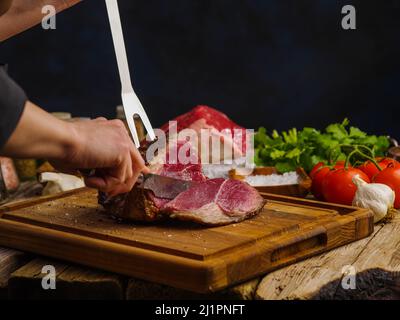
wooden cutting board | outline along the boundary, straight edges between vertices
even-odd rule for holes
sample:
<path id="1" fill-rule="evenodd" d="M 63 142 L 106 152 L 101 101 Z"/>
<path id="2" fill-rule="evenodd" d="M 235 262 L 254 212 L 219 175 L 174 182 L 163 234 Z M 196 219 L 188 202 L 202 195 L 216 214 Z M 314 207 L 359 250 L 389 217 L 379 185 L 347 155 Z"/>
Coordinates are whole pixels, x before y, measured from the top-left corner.
<path id="1" fill-rule="evenodd" d="M 2 207 L 0 211 L 0 245 L 32 252 L 172 286 L 198 292 L 215 291 L 297 261 L 367 236 L 373 232 L 373 215 L 369 210 L 353 208 L 270 194 L 262 194 L 269 202 L 258 216 L 240 223 L 219 227 L 210 228 L 176 221 L 154 225 L 135 223 L 123 223 L 112 218 L 97 204 L 97 192 L 85 188 L 54 196 L 46 197 Z"/>

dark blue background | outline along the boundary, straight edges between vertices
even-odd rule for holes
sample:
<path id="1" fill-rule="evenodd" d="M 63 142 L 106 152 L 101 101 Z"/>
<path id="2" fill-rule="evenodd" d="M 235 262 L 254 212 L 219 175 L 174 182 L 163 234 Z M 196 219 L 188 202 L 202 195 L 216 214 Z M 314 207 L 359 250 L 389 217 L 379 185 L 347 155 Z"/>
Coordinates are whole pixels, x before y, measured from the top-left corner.
<path id="1" fill-rule="evenodd" d="M 333 121 L 340 121 L 347 116 L 356 125 L 373 133 L 385 133 L 400 137 L 397 118 L 400 94 L 400 0 L 347 1 L 327 0 L 160 0 L 119 0 L 134 85 L 154 125 L 158 125 L 198 104 L 206 104 L 217 107 L 243 126 L 285 129 L 291 127 L 314 126 L 320 128 Z M 49 111 L 70 111 L 76 116 L 114 116 L 116 105 L 120 103 L 120 86 L 104 2 L 100 0 L 86 0 L 80 4 L 58 15 L 56 31 L 46 31 L 36 27 L 1 44 L 0 50 L 10 64 L 10 73 L 25 89 L 33 101 Z M 357 31 L 344 31 L 341 27 L 341 7 L 346 4 L 354 4 L 357 10 Z"/>

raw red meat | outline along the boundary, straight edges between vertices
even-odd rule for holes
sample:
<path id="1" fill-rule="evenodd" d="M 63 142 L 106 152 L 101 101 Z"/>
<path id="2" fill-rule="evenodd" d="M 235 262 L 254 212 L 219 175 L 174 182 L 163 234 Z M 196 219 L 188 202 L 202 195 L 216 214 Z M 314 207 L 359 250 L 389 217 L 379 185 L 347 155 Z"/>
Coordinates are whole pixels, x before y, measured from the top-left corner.
<path id="1" fill-rule="evenodd" d="M 168 134 L 173 129 L 179 132 L 184 129 L 189 128 L 199 132 L 202 129 L 214 129 L 214 133 L 220 132 L 225 129 L 230 129 L 234 134 L 234 130 L 241 130 L 242 134 L 241 141 L 226 141 L 224 142 L 232 143 L 237 152 L 245 153 L 246 145 L 246 130 L 231 120 L 223 113 L 209 106 L 199 105 L 190 111 L 173 119 L 172 121 L 176 121 L 176 126 L 171 128 L 169 122 L 165 124 L 160 128 Z"/>
<path id="2" fill-rule="evenodd" d="M 225 114 L 211 107 L 203 105 L 198 105 L 190 111 L 175 118 L 173 121 L 177 121 L 177 132 L 189 127 L 194 123 L 199 120 L 203 119 L 208 125 L 213 127 L 220 131 L 227 128 L 230 129 L 245 129 L 240 126 L 227 117 Z M 160 128 L 166 132 L 168 131 L 168 122 Z"/>

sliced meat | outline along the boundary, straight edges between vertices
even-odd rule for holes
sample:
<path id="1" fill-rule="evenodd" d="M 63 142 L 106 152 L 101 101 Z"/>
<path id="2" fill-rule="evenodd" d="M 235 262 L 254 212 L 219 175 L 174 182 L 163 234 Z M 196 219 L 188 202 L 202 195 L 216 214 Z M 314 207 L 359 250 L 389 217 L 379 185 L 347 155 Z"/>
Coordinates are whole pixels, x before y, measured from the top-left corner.
<path id="1" fill-rule="evenodd" d="M 183 211 L 194 210 L 199 208 L 215 200 L 221 187 L 225 181 L 224 179 L 221 178 L 217 179 L 211 179 L 197 185 L 180 194 L 174 199 L 166 204 L 162 210 L 169 212 Z"/>
<path id="2" fill-rule="evenodd" d="M 128 194 L 114 198 L 109 202 L 99 200 L 107 210 L 114 215 L 123 218 L 138 221 L 145 221 L 150 222 L 162 220 L 169 218 L 194 222 L 210 226 L 223 225 L 241 221 L 255 215 L 261 211 L 265 204 L 265 200 L 261 196 L 254 188 L 244 182 L 236 180 L 218 178 L 204 181 L 196 184 L 188 190 L 181 193 L 173 200 L 156 198 L 151 191 L 136 187 Z"/>
<path id="3" fill-rule="evenodd" d="M 215 226 L 226 225 L 232 223 L 238 222 L 244 219 L 234 219 L 224 214 L 220 207 L 214 202 L 211 202 L 195 210 L 187 210 L 175 211 L 170 214 L 170 217 L 173 218 L 184 221 L 189 221 L 205 225 L 211 226 Z"/>
<path id="4" fill-rule="evenodd" d="M 224 182 L 218 194 L 216 201 L 226 215 L 233 217 L 238 217 L 252 213 L 256 212 L 264 205 L 264 201 L 263 197 L 259 194 L 257 190 L 246 183 L 238 180 L 229 179 Z"/>
<path id="5" fill-rule="evenodd" d="M 183 220 L 188 220 L 207 225 L 221 225 L 240 221 L 255 215 L 263 208 L 265 201 L 254 188 L 243 182 L 234 180 L 216 179 L 207 180 L 202 171 L 201 154 L 204 150 L 201 139 L 195 140 L 190 139 L 194 135 L 198 136 L 202 129 L 210 129 L 212 135 L 220 139 L 223 143 L 211 146 L 207 153 L 213 158 L 215 154 L 224 155 L 225 148 L 232 149 L 235 156 L 238 151 L 241 155 L 246 149 L 246 130 L 231 120 L 224 114 L 207 106 L 197 106 L 192 110 L 174 119 L 176 128 L 171 128 L 169 122 L 162 127 L 168 137 L 167 141 L 168 145 L 156 148 L 156 145 L 146 144 L 142 151 L 143 155 L 147 150 L 155 153 L 146 160 L 152 173 L 189 181 L 195 181 L 200 182 L 179 195 L 174 199 L 162 199 L 155 197 L 153 192 L 135 187 L 130 193 L 118 196 L 112 199 L 106 199 L 100 194 L 99 201 L 113 215 L 138 221 L 156 221 L 171 218 Z M 238 130 L 243 134 L 238 142 L 231 136 L 222 134 L 223 129 Z M 192 129 L 191 136 L 185 138 L 178 134 L 176 134 L 187 128 Z M 175 159 L 177 153 L 183 156 L 187 162 L 179 161 L 182 157 Z M 195 144 L 188 148 L 188 143 Z"/>
<path id="6" fill-rule="evenodd" d="M 189 181 L 205 181 L 206 179 L 202 172 L 202 168 L 200 164 L 191 164 L 187 165 L 179 164 L 164 164 L 158 174 L 165 176 L 171 177 L 177 179 Z"/>
<path id="7" fill-rule="evenodd" d="M 172 218 L 192 221 L 203 224 L 210 225 L 222 225 L 241 221 L 258 213 L 262 209 L 265 204 L 264 200 L 256 190 L 247 184 L 241 181 L 228 179 L 229 180 L 221 179 L 211 179 L 199 184 L 180 194 L 173 200 L 168 203 L 160 210 Z"/>

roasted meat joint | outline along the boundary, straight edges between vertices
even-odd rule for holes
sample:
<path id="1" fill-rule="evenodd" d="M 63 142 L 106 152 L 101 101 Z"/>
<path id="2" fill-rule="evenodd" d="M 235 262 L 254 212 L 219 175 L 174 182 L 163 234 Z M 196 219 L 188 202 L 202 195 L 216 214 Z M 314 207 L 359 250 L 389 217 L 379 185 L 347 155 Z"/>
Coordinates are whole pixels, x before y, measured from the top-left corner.
<path id="1" fill-rule="evenodd" d="M 398 121 L 400 114 L 400 0 L 370 0 L 366 1 L 198 0 L 0 0 L 0 301 L 32 299 L 112 300 L 158 300 L 127 307 L 142 319 L 200 319 L 209 316 L 250 319 L 252 305 L 234 300 L 255 300 L 400 299 L 400 128 Z M 263 309 L 253 314 L 266 314 L 272 306 L 254 305 Z M 184 299 L 208 301 L 184 303 Z M 119 308 L 107 308 L 115 313 Z"/>
<path id="2" fill-rule="evenodd" d="M 152 221 L 163 220 L 167 218 L 197 222 L 206 225 L 223 225 L 244 220 L 253 216 L 260 212 L 266 202 L 257 191 L 256 189 L 241 181 L 230 179 L 216 178 L 196 183 L 187 190 L 179 194 L 173 199 L 169 199 L 157 198 L 151 190 L 146 190 L 139 187 L 134 187 L 130 193 L 121 195 L 107 200 L 103 194 L 99 194 L 100 201 L 110 214 L 120 217 L 140 221 Z"/>
<path id="3" fill-rule="evenodd" d="M 244 129 L 233 122 L 224 114 L 209 106 L 197 106 L 191 111 L 178 117 L 162 127 L 163 131 L 167 136 L 168 143 L 161 147 L 156 156 L 152 158 L 149 167 L 154 175 L 151 179 L 152 183 L 146 183 L 146 176 L 143 182 L 135 185 L 131 192 L 113 197 L 109 197 L 103 193 L 99 193 L 99 203 L 103 205 L 109 213 L 118 217 L 132 220 L 149 222 L 170 219 L 189 221 L 205 225 L 214 226 L 238 222 L 252 217 L 260 212 L 266 202 L 257 190 L 244 181 L 220 177 L 207 177 L 203 171 L 202 158 L 196 151 L 205 150 L 204 145 L 193 144 L 190 140 L 183 141 L 179 139 L 179 133 L 187 129 L 194 129 L 190 136 L 199 135 L 207 130 L 211 130 L 213 136 L 218 138 L 218 148 L 213 147 L 211 139 L 204 140 L 212 146 L 207 146 L 207 150 L 212 159 L 218 158 L 218 164 L 207 164 L 208 167 L 225 165 L 221 161 L 226 159 L 221 151 L 230 148 L 234 156 L 234 148 L 241 157 L 245 149 L 242 136 Z M 186 188 L 168 195 L 168 191 L 160 194 L 160 189 L 168 188 L 172 190 L 179 184 L 185 184 Z M 219 133 L 224 130 L 228 131 L 234 129 L 239 130 L 241 134 L 239 140 L 230 135 Z M 184 164 L 180 162 L 179 154 L 183 154 L 185 159 L 194 159 L 189 154 L 195 155 L 194 161 Z M 156 179 L 157 175 L 176 179 L 168 184 L 163 178 Z M 175 155 L 175 163 L 171 163 L 171 150 L 177 151 L 178 156 Z M 175 130 L 176 134 L 171 137 L 171 131 Z M 160 160 L 163 154 L 165 163 Z M 205 139 L 199 138 L 195 141 L 201 141 Z M 174 148 L 169 147 L 175 142 Z M 195 149 L 193 153 L 190 148 Z"/>

